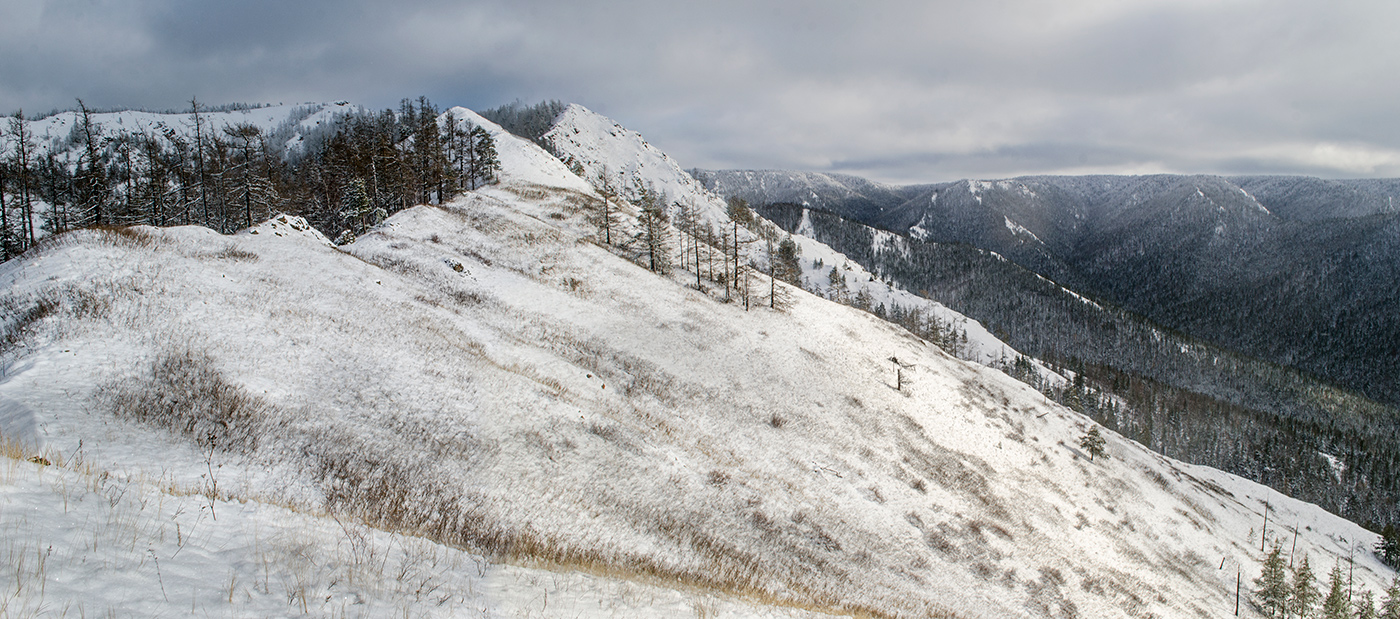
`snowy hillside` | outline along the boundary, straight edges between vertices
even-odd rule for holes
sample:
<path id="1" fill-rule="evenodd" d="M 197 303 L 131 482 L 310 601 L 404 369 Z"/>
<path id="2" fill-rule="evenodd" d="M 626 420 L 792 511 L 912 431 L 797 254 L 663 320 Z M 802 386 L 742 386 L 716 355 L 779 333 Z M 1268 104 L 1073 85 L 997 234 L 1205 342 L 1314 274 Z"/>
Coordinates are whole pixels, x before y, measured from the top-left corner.
<path id="1" fill-rule="evenodd" d="M 3 434 L 66 464 L 64 471 L 8 460 L 1 479 L 0 546 L 15 556 L 51 556 L 37 575 L 20 574 L 8 597 L 15 606 L 97 613 L 382 615 L 589 616 L 647 615 L 800 616 L 808 610 L 892 617 L 1170 617 L 1226 615 L 1233 609 L 1237 566 L 1246 584 L 1258 573 L 1260 537 L 1297 536 L 1297 552 L 1326 567 L 1376 538 L 1353 524 L 1236 477 L 1170 461 L 1108 431 L 1107 458 L 1090 459 L 1075 445 L 1093 423 L 1002 374 L 958 359 L 867 313 L 793 289 L 788 311 L 746 310 L 681 272 L 661 277 L 598 246 L 588 210 L 599 198 L 531 144 L 497 132 L 503 182 L 445 205 L 408 208 L 341 249 L 294 218 L 280 218 L 231 237 L 194 227 L 77 231 L 0 267 Z M 1367 553 L 1356 553 L 1357 585 L 1377 592 L 1394 576 Z M 55 525 L 60 514 L 75 526 L 99 529 L 92 539 Z M 444 567 L 430 574 L 420 568 L 426 555 Z"/>
<path id="2" fill-rule="evenodd" d="M 591 192 L 591 185 L 576 175 L 555 157 L 531 142 L 515 138 L 503 130 L 497 124 L 486 119 L 469 109 L 458 106 L 445 111 L 440 118 L 440 123 L 449 117 L 454 118 L 459 128 L 482 127 L 496 137 L 496 148 L 501 166 L 499 177 L 506 186 L 519 188 L 533 185 L 543 187 L 567 190 L 586 194 Z"/>
<path id="3" fill-rule="evenodd" d="M 563 160 L 582 169 L 584 178 L 600 189 L 604 180 L 627 197 L 626 189 L 650 186 L 662 192 L 674 203 L 697 205 L 701 221 L 708 226 L 728 229 L 730 221 L 724 199 L 708 190 L 665 153 L 647 142 L 641 135 L 579 105 L 571 103 L 555 121 L 553 129 L 545 134 L 544 139 Z M 812 238 L 810 234 L 799 228 L 793 236 L 800 249 L 802 271 L 799 277 L 803 287 L 849 304 L 859 299 L 867 310 L 895 305 L 924 312 L 964 335 L 967 341 L 958 352 L 960 357 L 987 365 L 1014 359 L 1021 354 L 999 340 L 980 324 L 936 302 L 897 288 L 883 278 L 875 276 L 858 263 Z M 905 240 L 890 234 L 882 234 L 883 250 L 904 252 Z M 1037 362 L 1033 366 L 1047 384 L 1062 384 L 1065 379 Z M 843 279 L 841 290 L 834 289 L 829 278 L 831 268 L 836 268 Z M 768 258 L 762 251 L 751 251 L 750 259 L 764 268 Z M 738 228 L 740 234 L 750 240 L 758 240 L 749 230 Z M 779 228 L 760 220 L 776 234 Z M 828 184 L 837 182 L 825 177 Z"/>
<path id="4" fill-rule="evenodd" d="M 805 219 L 792 236 L 801 249 L 802 280 L 805 288 L 821 293 L 830 298 L 867 309 L 900 307 L 921 309 L 967 339 L 954 347 L 959 358 L 990 366 L 1003 365 L 1019 357 L 1020 353 L 994 336 L 981 324 L 937 302 L 905 290 L 869 272 L 864 266 L 826 245 L 813 239 L 810 222 Z M 882 231 L 876 231 L 876 252 L 907 252 L 907 239 Z M 1047 385 L 1061 386 L 1066 379 L 1038 361 L 1031 360 L 1033 366 Z M 839 284 L 832 284 L 830 274 L 834 267 L 842 279 Z"/>
<path id="5" fill-rule="evenodd" d="M 647 185 L 664 194 L 671 203 L 687 203 L 696 208 L 702 221 L 718 226 L 728 221 L 725 200 L 706 189 L 665 153 L 649 144 L 639 133 L 626 129 L 613 120 L 593 112 L 578 104 L 570 104 L 555 121 L 553 129 L 544 135 L 544 140 L 567 163 L 580 165 L 583 172 L 582 177 L 599 186 L 604 180 L 625 199 L 635 198 L 639 189 Z"/>
<path id="6" fill-rule="evenodd" d="M 343 103 L 329 104 L 310 104 L 265 106 L 257 108 L 201 113 L 201 129 L 206 135 L 223 133 L 224 128 L 250 125 L 258 128 L 263 135 L 280 140 L 283 147 L 293 149 L 320 127 L 330 127 L 337 116 L 348 113 L 363 111 L 359 106 Z M 162 113 L 135 111 L 92 113 L 90 117 L 93 127 L 102 136 L 113 138 L 123 135 L 144 135 L 168 141 L 171 136 L 193 143 L 196 129 L 193 117 L 190 113 Z M 75 133 L 81 130 L 81 114 L 75 111 L 58 113 L 38 120 L 24 121 L 40 156 L 52 152 L 60 161 L 77 160 L 82 146 L 82 139 Z M 0 153 L 8 153 L 15 147 L 11 140 L 0 141 Z"/>

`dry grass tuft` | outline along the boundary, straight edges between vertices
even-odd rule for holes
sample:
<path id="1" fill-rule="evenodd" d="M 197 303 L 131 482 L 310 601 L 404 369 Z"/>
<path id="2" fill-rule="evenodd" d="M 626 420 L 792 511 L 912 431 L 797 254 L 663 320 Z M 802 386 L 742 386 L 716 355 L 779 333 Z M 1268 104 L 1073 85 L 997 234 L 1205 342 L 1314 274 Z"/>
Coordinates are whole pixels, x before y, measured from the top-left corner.
<path id="1" fill-rule="evenodd" d="M 105 244 L 115 247 L 148 249 L 155 246 L 156 237 L 151 228 L 132 226 L 101 226 L 93 229 L 99 241 Z"/>
<path id="2" fill-rule="evenodd" d="M 194 439 L 199 445 L 234 452 L 248 453 L 257 447 L 269 405 L 225 380 L 208 354 L 185 347 L 178 347 L 161 354 L 139 378 L 113 381 L 99 387 L 97 396 L 117 417 L 136 420 L 162 427 Z"/>
<path id="3" fill-rule="evenodd" d="M 242 249 L 232 243 L 228 243 L 224 247 L 217 251 L 206 255 L 215 259 L 238 261 L 257 261 L 259 258 L 258 254 Z"/>
<path id="4" fill-rule="evenodd" d="M 50 297 L 43 297 L 36 299 L 27 299 L 15 296 L 0 297 L 0 314 L 6 318 L 0 324 L 0 354 L 7 352 L 21 343 L 32 326 L 55 312 L 59 307 L 58 301 Z"/>

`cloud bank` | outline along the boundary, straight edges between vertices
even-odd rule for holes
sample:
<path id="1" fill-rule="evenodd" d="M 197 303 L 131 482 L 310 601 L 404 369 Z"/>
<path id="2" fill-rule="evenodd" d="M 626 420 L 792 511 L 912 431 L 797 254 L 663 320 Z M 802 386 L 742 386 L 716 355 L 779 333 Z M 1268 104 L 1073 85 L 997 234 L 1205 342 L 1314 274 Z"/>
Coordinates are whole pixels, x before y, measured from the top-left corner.
<path id="1" fill-rule="evenodd" d="M 437 103 L 482 109 L 511 101 L 551 98 L 578 102 L 636 129 L 687 166 L 717 168 L 786 168 L 859 174 L 891 182 L 918 182 L 1037 173 L 1294 173 L 1333 177 L 1400 176 L 1399 55 L 1394 52 L 1392 26 L 1400 21 L 1400 3 L 1377 1 L 1254 0 L 919 2 L 713 2 L 413 1 L 394 4 L 356 0 L 214 2 L 198 0 L 0 0 L 0 110 L 35 112 L 73 105 L 76 97 L 96 107 L 178 108 L 195 96 L 208 103 L 348 100 L 376 107 L 394 107 L 400 98 L 427 95 Z"/>

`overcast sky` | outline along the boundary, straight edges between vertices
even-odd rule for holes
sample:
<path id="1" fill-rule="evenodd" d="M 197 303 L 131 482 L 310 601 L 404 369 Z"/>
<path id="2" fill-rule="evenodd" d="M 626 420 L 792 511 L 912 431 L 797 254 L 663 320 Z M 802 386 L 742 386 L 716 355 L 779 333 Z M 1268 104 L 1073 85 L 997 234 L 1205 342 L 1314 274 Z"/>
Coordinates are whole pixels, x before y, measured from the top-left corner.
<path id="1" fill-rule="evenodd" d="M 426 95 L 440 106 L 492 107 L 515 99 L 576 101 L 640 132 L 687 167 L 795 169 L 852 173 L 890 182 L 920 182 L 1039 173 L 1298 173 L 1329 177 L 1400 177 L 1400 3 L 1392 0 L 1074 0 L 699 2 L 585 1 L 145 0 L 0 0 L 0 111 L 34 113 L 73 105 L 76 97 L 93 107 L 177 108 L 196 94 L 204 103 L 350 101 L 377 108 L 394 107 L 401 98 Z"/>

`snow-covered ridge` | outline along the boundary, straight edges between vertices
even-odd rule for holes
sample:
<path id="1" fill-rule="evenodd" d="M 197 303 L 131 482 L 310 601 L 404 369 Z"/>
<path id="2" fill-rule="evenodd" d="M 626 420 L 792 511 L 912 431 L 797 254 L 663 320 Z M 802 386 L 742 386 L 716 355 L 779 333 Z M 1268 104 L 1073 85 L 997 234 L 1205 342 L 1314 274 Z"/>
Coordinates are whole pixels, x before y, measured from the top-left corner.
<path id="1" fill-rule="evenodd" d="M 338 520 L 313 520 L 294 548 L 316 565 L 299 600 L 326 614 L 356 612 L 355 583 L 336 574 L 362 548 L 382 548 L 392 573 L 424 545 L 357 526 L 356 517 L 483 552 L 452 554 L 470 571 L 475 557 L 552 566 L 511 582 L 450 572 L 441 576 L 457 610 L 488 616 L 615 616 L 609 601 L 659 615 L 797 616 L 771 602 L 890 617 L 1171 617 L 1218 614 L 1233 606 L 1237 572 L 1247 583 L 1257 572 L 1259 538 L 1292 536 L 1275 522 L 1299 524 L 1297 549 L 1323 566 L 1376 539 L 1360 527 L 1236 477 L 1171 461 L 1106 431 L 1108 457 L 1091 460 L 1075 445 L 1093 423 L 1000 373 L 958 360 L 870 315 L 796 290 L 786 312 L 722 302 L 682 272 L 660 277 L 589 241 L 594 228 L 569 191 L 529 192 L 505 182 L 444 205 L 409 208 L 342 249 L 290 234 L 220 236 L 198 228 L 85 231 L 0 267 L 0 283 L 10 307 L 55 304 L 0 353 L 18 361 L 0 384 L 0 396 L 35 411 L 39 438 L 55 453 L 78 454 L 116 479 L 157 478 L 187 489 L 217 478 L 222 492 L 297 507 L 292 513 L 333 513 Z M 84 572 L 83 561 L 62 561 L 49 603 L 84 602 L 98 614 L 111 604 L 98 593 L 127 593 L 149 614 L 187 612 L 192 599 L 215 615 L 293 614 L 270 604 L 298 588 L 295 578 L 243 594 L 263 566 L 239 564 L 251 535 L 221 532 L 179 551 L 180 535 L 116 554 L 110 571 Z M 251 405 L 246 449 L 205 448 L 198 436 L 117 413 L 122 402 L 146 395 L 186 396 L 178 377 L 195 378 Z M 74 524 L 112 522 L 100 508 L 115 496 L 127 521 L 156 527 L 177 517 L 153 499 L 155 518 L 134 518 L 125 498 L 158 494 L 86 490 Z M 0 526 L 0 548 L 35 548 L 30 531 L 75 557 L 89 538 L 29 526 Z M 0 478 L 4 495 L 58 514 L 68 496 L 16 475 Z M 297 517 L 256 504 L 219 502 L 230 523 Z M 365 603 L 384 610 L 413 595 L 392 577 L 375 581 Z M 1368 555 L 1357 554 L 1356 582 L 1374 592 L 1394 575 Z M 190 590 L 217 577 L 247 609 Z M 502 170 L 503 179 L 539 179 L 547 170 Z M 431 599 L 408 606 L 412 613 L 439 613 Z M 86 575 L 105 586 L 91 591 L 70 585 Z M 216 530 L 211 518 L 196 525 L 196 539 Z M 195 517 L 196 497 L 181 518 Z"/>
<path id="2" fill-rule="evenodd" d="M 723 196 L 744 198 L 756 206 L 781 202 L 828 210 L 840 205 L 853 205 L 861 210 L 883 211 L 899 205 L 907 199 L 906 189 L 849 175 L 815 172 L 800 172 L 788 170 L 709 170 L 691 169 L 691 173 L 709 189 Z"/>
<path id="3" fill-rule="evenodd" d="M 224 129 L 244 125 L 256 126 L 263 135 L 282 139 L 284 148 L 293 149 L 300 145 L 306 136 L 319 128 L 332 126 L 337 116 L 364 111 L 361 107 L 345 103 L 309 103 L 305 104 L 271 106 L 249 109 L 200 113 L 200 129 L 206 139 L 212 135 L 221 135 Z M 168 144 L 171 137 L 192 143 L 196 136 L 195 120 L 191 113 L 160 113 L 136 111 L 90 113 L 91 124 L 103 137 L 113 138 L 123 135 L 152 137 Z M 53 152 L 62 162 L 65 156 L 75 160 L 82 145 L 75 137 L 83 119 L 79 111 L 59 113 L 39 120 L 24 121 L 39 155 Z M 0 140 L 0 153 L 14 152 L 13 139 Z"/>
<path id="4" fill-rule="evenodd" d="M 577 104 L 570 104 L 556 120 L 553 128 L 543 138 L 565 162 L 581 166 L 584 178 L 597 186 L 605 176 L 607 183 L 625 199 L 635 198 L 642 184 L 647 184 L 667 197 L 667 207 L 674 219 L 676 202 L 687 204 L 696 210 L 701 221 L 717 227 L 727 222 L 726 203 L 723 198 L 707 190 L 667 154 L 649 144 L 639 133 L 626 129 L 616 122 Z"/>
<path id="5" fill-rule="evenodd" d="M 587 182 L 577 176 L 555 157 L 530 141 L 517 138 L 510 134 L 495 123 L 466 108 L 458 106 L 445 111 L 439 118 L 444 123 L 448 117 L 454 118 L 460 127 L 478 126 L 487 130 L 495 140 L 498 157 L 501 165 L 500 180 L 507 184 L 520 183 L 588 193 L 592 194 L 592 188 Z"/>
<path id="6" fill-rule="evenodd" d="M 597 187 L 606 171 L 608 183 L 617 191 L 649 185 L 666 194 L 670 201 L 700 206 L 702 222 L 728 230 L 728 217 L 724 200 L 708 190 L 665 153 L 649 143 L 638 133 L 622 127 L 619 123 L 573 103 L 556 120 L 553 129 L 545 134 L 545 139 L 562 159 L 583 169 L 585 178 Z M 810 224 L 793 235 L 801 251 L 801 280 L 804 288 L 851 302 L 859 298 L 867 310 L 897 305 L 926 312 L 941 323 L 965 332 L 969 342 L 959 350 L 962 357 L 987 365 L 1005 363 L 1022 355 L 994 336 L 979 323 L 936 302 L 897 288 L 832 248 L 813 239 Z M 902 237 L 883 231 L 875 231 L 876 251 L 906 252 Z M 1033 363 L 1048 385 L 1063 384 L 1065 379 L 1038 362 Z M 828 271 L 835 266 L 845 275 L 845 290 L 833 292 Z M 751 258 L 759 264 L 766 264 L 766 255 L 756 255 Z M 1003 181 L 986 186 L 1013 187 L 1011 183 Z"/>

